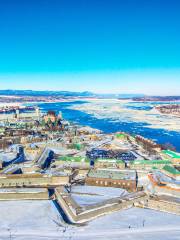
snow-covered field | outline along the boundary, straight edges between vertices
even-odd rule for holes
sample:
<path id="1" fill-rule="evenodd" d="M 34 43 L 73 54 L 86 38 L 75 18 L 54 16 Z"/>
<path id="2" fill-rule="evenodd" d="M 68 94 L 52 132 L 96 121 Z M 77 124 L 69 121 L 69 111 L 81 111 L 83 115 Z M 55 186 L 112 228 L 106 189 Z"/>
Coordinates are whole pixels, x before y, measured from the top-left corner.
<path id="1" fill-rule="evenodd" d="M 126 195 L 127 193 L 127 191 L 123 189 L 117 188 L 96 187 L 94 186 L 73 186 L 72 189 L 72 194 L 71 194 L 73 198 L 79 205 L 84 206 L 99 203 L 105 200 L 112 198 L 114 198 Z"/>
<path id="2" fill-rule="evenodd" d="M 3 240 L 7 239 L 32 240 L 43 240 L 76 239 L 74 240 L 83 239 L 123 239 L 132 240 L 136 239 L 141 240 L 151 240 L 155 239 L 160 240 L 180 240 L 180 217 L 175 215 L 167 214 L 145 209 L 139 209 L 135 208 L 114 213 L 97 219 L 83 226 L 74 226 L 64 223 L 60 215 L 51 201 L 9 201 L 7 202 L 0 202 L 0 239 Z"/>
<path id="3" fill-rule="evenodd" d="M 89 186 L 81 186 L 75 185 L 77 186 L 72 186 L 71 192 L 74 193 L 88 194 L 95 195 L 101 195 L 109 197 L 107 198 L 118 197 L 127 193 L 127 191 L 123 189 L 119 188 L 105 187 Z"/>

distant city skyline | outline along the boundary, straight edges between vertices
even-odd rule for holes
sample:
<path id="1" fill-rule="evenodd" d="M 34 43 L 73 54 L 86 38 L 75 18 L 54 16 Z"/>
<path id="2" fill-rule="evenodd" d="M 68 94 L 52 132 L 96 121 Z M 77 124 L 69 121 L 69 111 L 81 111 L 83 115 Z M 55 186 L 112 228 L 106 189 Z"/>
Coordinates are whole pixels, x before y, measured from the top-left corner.
<path id="1" fill-rule="evenodd" d="M 149 1 L 139 0 L 128 0 L 124 1 L 116 0 L 58 0 L 33 0 L 29 1 L 17 0 L 8 0 L 4 1 L 0 1 L 0 28 L 1 32 L 0 43 L 0 89 L 18 89 L 51 90 L 88 91 L 99 93 L 141 93 L 151 95 L 180 95 L 180 33 L 179 29 L 180 23 L 180 2 L 176 0 L 153 0 Z"/>

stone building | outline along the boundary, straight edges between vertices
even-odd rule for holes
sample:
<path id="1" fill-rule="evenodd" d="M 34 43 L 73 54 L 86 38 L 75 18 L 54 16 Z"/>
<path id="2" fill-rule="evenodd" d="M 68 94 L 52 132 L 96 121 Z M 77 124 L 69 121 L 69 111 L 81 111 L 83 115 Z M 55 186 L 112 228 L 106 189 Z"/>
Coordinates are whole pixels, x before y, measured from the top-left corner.
<path id="1" fill-rule="evenodd" d="M 111 168 L 115 167 L 113 168 L 125 169 L 125 165 L 124 161 L 115 159 L 103 159 L 99 158 L 101 159 L 96 159 L 95 162 L 94 167 L 97 168 Z"/>
<path id="2" fill-rule="evenodd" d="M 156 172 L 148 174 L 148 177 L 152 185 L 154 193 L 156 193 L 158 195 L 169 195 L 180 198 L 180 189 L 179 182 L 170 178 L 166 177 L 161 174 L 160 173 L 160 176 L 158 172 Z"/>
<path id="3" fill-rule="evenodd" d="M 123 188 L 128 190 L 129 191 L 136 191 L 137 183 L 136 171 L 121 170 L 113 169 L 91 169 L 88 174 L 85 180 L 85 184 L 95 186 L 110 187 Z"/>
<path id="4" fill-rule="evenodd" d="M 52 122 L 50 123 L 55 123 L 57 121 L 57 117 L 54 111 L 48 111 L 47 115 L 44 116 L 44 119 L 45 123 Z"/>
<path id="5" fill-rule="evenodd" d="M 31 144 L 25 148 L 25 150 L 27 154 L 31 154 L 36 155 L 41 153 L 42 151 L 42 149 L 38 146 L 34 144 Z"/>

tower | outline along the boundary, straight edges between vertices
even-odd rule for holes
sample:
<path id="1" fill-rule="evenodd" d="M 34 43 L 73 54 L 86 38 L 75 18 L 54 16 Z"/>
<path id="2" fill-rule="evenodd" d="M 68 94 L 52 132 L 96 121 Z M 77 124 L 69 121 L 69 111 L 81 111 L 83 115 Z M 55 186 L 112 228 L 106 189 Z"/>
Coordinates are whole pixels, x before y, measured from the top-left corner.
<path id="1" fill-rule="evenodd" d="M 35 109 L 36 115 L 39 121 L 40 117 L 40 111 L 39 107 L 36 107 Z"/>
<path id="2" fill-rule="evenodd" d="M 20 112 L 18 108 L 16 111 L 15 117 L 17 118 L 15 119 L 18 119 L 20 118 Z"/>
<path id="3" fill-rule="evenodd" d="M 61 121 L 63 117 L 62 114 L 62 113 L 63 112 L 59 111 L 58 117 Z"/>

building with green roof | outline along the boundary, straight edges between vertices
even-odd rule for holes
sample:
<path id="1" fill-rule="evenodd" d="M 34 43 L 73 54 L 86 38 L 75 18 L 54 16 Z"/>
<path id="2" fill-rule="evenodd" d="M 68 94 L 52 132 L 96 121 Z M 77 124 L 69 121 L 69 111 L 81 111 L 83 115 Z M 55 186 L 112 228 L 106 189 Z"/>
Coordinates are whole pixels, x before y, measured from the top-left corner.
<path id="1" fill-rule="evenodd" d="M 108 168 L 112 167 L 115 167 L 120 169 L 124 169 L 125 167 L 125 163 L 121 160 L 113 159 L 100 158 L 96 159 L 95 163 L 95 167 L 103 167 L 101 168 L 110 167 Z"/>
<path id="2" fill-rule="evenodd" d="M 131 162 L 129 166 L 130 166 L 130 169 L 145 170 L 157 169 L 161 169 L 166 165 L 172 165 L 172 162 L 169 160 L 136 160 L 132 162 Z"/>
<path id="3" fill-rule="evenodd" d="M 180 160 L 180 153 L 175 152 L 170 150 L 163 150 L 162 152 L 168 156 L 172 158 L 175 158 Z"/>
<path id="4" fill-rule="evenodd" d="M 63 156 L 59 157 L 55 160 L 54 165 L 62 166 L 71 167 L 88 168 L 90 167 L 90 163 L 88 159 L 86 157 L 80 156 Z"/>
<path id="5" fill-rule="evenodd" d="M 62 156 L 57 159 L 58 161 L 71 162 L 89 162 L 89 161 L 86 157 L 78 156 Z"/>
<path id="6" fill-rule="evenodd" d="M 108 187 L 115 187 L 127 189 L 129 191 L 136 191 L 137 181 L 136 171 L 128 170 L 108 169 L 90 169 L 86 178 L 85 181 L 87 185 L 97 186 Z"/>
<path id="7" fill-rule="evenodd" d="M 177 180 L 180 180 L 180 171 L 172 166 L 168 165 L 166 165 L 162 168 L 162 172 L 163 172 L 167 175 Z"/>
<path id="8" fill-rule="evenodd" d="M 79 151 L 83 149 L 84 147 L 84 145 L 80 143 L 73 143 L 71 146 L 72 148 L 78 150 Z"/>
<path id="9" fill-rule="evenodd" d="M 127 135 L 123 133 L 117 133 L 116 132 L 115 137 L 119 139 L 127 140 Z"/>

